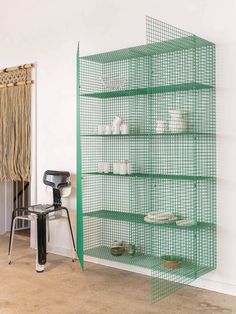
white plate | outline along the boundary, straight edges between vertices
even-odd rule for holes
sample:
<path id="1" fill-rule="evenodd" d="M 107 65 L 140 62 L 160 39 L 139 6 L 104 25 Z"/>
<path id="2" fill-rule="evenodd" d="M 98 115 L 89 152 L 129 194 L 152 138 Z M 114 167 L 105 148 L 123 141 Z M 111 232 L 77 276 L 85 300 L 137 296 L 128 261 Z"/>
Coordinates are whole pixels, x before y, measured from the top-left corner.
<path id="1" fill-rule="evenodd" d="M 144 222 L 145 221 L 149 223 L 160 224 L 168 224 L 176 222 L 176 220 L 179 218 L 177 217 L 176 216 L 171 218 L 172 219 L 154 219 L 147 216 L 145 216 L 144 218 Z"/>
<path id="2" fill-rule="evenodd" d="M 150 212 L 147 214 L 147 218 L 148 217 L 151 219 L 156 219 L 163 220 L 173 218 L 175 216 L 174 213 L 168 212 L 163 212 L 159 211 L 161 212 Z"/>
<path id="3" fill-rule="evenodd" d="M 193 226 L 197 224 L 198 223 L 194 220 L 182 219 L 184 220 L 180 220 L 176 221 L 176 225 L 181 226 Z"/>

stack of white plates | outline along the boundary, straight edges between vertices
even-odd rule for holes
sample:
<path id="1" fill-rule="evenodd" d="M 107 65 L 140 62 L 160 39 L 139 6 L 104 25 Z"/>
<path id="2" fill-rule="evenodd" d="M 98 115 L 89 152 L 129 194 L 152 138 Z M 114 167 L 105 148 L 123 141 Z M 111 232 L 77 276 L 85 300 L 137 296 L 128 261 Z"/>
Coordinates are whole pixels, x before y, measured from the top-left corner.
<path id="1" fill-rule="evenodd" d="M 184 219 L 176 221 L 176 225 L 185 227 L 190 226 L 188 227 L 196 225 L 198 223 L 194 220 L 187 219 Z"/>
<path id="2" fill-rule="evenodd" d="M 164 224 L 175 223 L 178 219 L 178 217 L 174 215 L 174 214 L 170 212 L 165 212 L 158 211 L 154 212 L 150 212 L 144 217 L 144 221 L 149 222 L 147 223 Z"/>

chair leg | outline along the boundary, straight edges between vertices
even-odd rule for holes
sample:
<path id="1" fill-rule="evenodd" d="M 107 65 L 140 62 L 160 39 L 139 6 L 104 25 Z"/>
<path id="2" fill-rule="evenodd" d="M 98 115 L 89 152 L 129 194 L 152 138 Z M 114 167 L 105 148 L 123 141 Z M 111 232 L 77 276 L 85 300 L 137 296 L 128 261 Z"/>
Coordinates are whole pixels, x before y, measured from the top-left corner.
<path id="1" fill-rule="evenodd" d="M 15 210 L 13 210 L 12 214 L 11 223 L 10 236 L 8 250 L 8 256 L 10 253 L 11 243 L 12 237 L 13 225 L 15 214 Z"/>
<path id="2" fill-rule="evenodd" d="M 38 252 L 39 247 L 38 249 L 38 224 L 37 220 L 38 218 L 36 215 L 35 220 L 35 242 L 36 250 L 36 254 L 35 259 L 36 257 L 35 264 L 35 269 L 37 273 L 45 272 L 44 271 L 44 265 L 40 265 L 39 263 Z"/>
<path id="3" fill-rule="evenodd" d="M 13 242 L 14 238 L 15 228 L 17 217 L 13 217 L 12 221 L 11 230 L 9 245 L 8 258 L 8 264 L 11 264 L 11 259 L 13 246 Z"/>
<path id="4" fill-rule="evenodd" d="M 72 229 L 71 222 L 68 209 L 66 208 L 64 208 L 67 214 L 68 222 L 71 236 L 72 246 L 72 262 L 75 262 L 76 258 L 76 248 L 74 238 Z"/>
<path id="5" fill-rule="evenodd" d="M 48 246 L 49 241 L 50 243 L 50 229 L 49 220 L 49 216 L 47 215 L 46 219 L 46 223 L 47 227 L 46 230 L 47 234 L 46 232 L 47 246 Z"/>

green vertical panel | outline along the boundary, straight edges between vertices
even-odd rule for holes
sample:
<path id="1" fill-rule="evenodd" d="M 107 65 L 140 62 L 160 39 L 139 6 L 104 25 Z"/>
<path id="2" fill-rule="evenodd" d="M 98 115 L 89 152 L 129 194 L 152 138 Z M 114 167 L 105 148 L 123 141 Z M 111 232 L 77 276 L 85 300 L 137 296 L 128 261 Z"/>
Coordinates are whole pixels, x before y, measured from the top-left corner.
<path id="1" fill-rule="evenodd" d="M 76 58 L 77 66 L 77 120 L 77 156 L 76 161 L 77 159 L 76 181 L 76 203 L 77 211 L 76 215 L 77 219 L 77 249 L 78 255 L 82 269 L 84 269 L 84 265 L 83 244 L 83 221 L 82 200 L 82 179 L 81 158 L 81 153 L 80 148 L 81 150 L 80 139 L 80 62 L 79 49 L 79 45 L 78 43 L 77 54 L 77 60 Z"/>
<path id="2" fill-rule="evenodd" d="M 177 230 L 167 230 L 154 232 L 153 239 L 153 251 L 157 251 L 158 256 L 168 255 L 173 257 L 178 256 L 185 259 L 178 269 L 167 269 L 161 257 L 160 262 L 152 267 L 151 294 L 151 301 L 154 302 L 173 292 L 204 274 L 216 268 L 216 188 L 215 113 L 215 66 L 214 45 L 194 35 L 147 16 L 147 44 L 170 42 L 173 48 L 165 51 L 162 55 L 153 56 L 154 62 L 152 73 L 157 82 L 167 86 L 192 83 L 191 88 L 182 90 L 175 88 L 172 93 L 168 92 L 153 96 L 153 120 L 159 119 L 168 120 L 169 110 L 181 110 L 186 112 L 188 116 L 188 135 L 183 133 L 178 137 L 173 135 L 168 138 L 164 138 L 153 144 L 153 166 L 158 169 L 158 172 L 165 173 L 210 177 L 206 180 L 182 181 L 164 181 L 157 183 L 153 191 L 154 201 L 158 207 L 168 211 L 175 212 L 178 216 L 209 224 L 207 228 L 200 228 Z M 184 41 L 189 43 L 182 45 L 182 50 L 176 47 Z M 210 88 L 199 88 L 205 86 Z"/>
<path id="3" fill-rule="evenodd" d="M 81 167 L 83 176 L 84 255 L 148 269 L 151 275 L 151 301 L 155 302 L 215 268 L 216 264 L 216 171 L 215 148 L 215 82 L 214 45 L 208 41 L 164 23 L 147 17 L 147 44 L 140 46 L 83 57 L 80 59 L 81 87 L 80 120 Z M 130 130 L 129 134 L 98 134 L 97 125 L 110 125 L 117 114 L 129 123 Z M 145 216 L 152 211 L 159 212 L 171 212 L 175 219 L 188 219 L 197 222 L 192 226 L 179 226 L 175 221 L 150 223 L 145 220 Z M 180 111 L 186 113 L 187 125 L 181 132 L 171 129 L 170 110 Z M 130 160 L 132 172 L 126 175 L 114 173 L 113 163 Z M 178 256 L 181 260 L 178 268 L 168 268 L 163 258 L 166 254 L 173 259 Z M 119 256 L 113 255 L 111 250 L 114 240 L 123 241 L 124 245 Z M 156 120 L 164 120 L 167 128 L 161 133 L 156 132 Z M 98 162 L 109 162 L 111 168 L 105 173 L 98 169 Z M 136 252 L 132 255 L 127 248 L 129 244 L 135 246 Z"/>

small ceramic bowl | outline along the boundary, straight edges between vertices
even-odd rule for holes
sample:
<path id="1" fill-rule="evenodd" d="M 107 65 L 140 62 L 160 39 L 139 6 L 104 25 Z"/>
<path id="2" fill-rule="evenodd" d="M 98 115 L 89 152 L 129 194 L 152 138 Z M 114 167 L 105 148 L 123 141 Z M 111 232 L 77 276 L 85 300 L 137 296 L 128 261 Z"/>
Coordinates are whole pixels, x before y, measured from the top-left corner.
<path id="1" fill-rule="evenodd" d="M 165 255 L 166 256 L 161 256 L 161 260 L 164 266 L 165 267 L 169 269 L 175 269 L 180 268 L 184 260 L 181 256 Z"/>
<path id="2" fill-rule="evenodd" d="M 110 251 L 113 256 L 121 256 L 124 252 L 124 247 L 112 247 Z"/>

